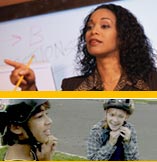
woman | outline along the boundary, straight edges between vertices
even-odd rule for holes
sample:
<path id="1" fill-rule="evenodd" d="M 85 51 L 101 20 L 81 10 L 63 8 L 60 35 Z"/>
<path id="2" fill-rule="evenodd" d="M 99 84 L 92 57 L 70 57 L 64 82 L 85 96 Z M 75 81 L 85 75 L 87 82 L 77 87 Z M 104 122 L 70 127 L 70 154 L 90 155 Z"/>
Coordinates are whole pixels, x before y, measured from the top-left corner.
<path id="1" fill-rule="evenodd" d="M 51 131 L 51 127 L 52 121 L 47 115 L 47 109 L 49 108 L 49 104 L 47 100 L 35 99 L 17 99 L 13 100 L 14 99 L 10 100 L 10 104 L 5 108 L 6 107 L 1 108 L 0 115 L 1 122 L 0 131 L 2 138 L 2 144 L 4 145 L 8 145 L 8 148 L 6 153 L 4 157 L 4 160 L 40 160 L 42 161 L 47 160 L 51 160 L 51 156 L 54 151 L 54 148 L 56 144 L 56 138 L 52 136 Z"/>
<path id="2" fill-rule="evenodd" d="M 103 5 L 99 6 L 86 17 L 84 21 L 84 26 L 79 37 L 77 57 L 77 62 L 79 66 L 78 70 L 82 71 L 80 76 L 64 79 L 63 78 L 62 86 L 62 90 L 73 91 L 73 90 L 84 91 L 109 90 L 123 90 L 130 91 L 153 90 L 157 90 L 157 74 L 155 66 L 155 55 L 148 39 L 145 34 L 142 26 L 138 22 L 135 16 L 126 9 L 120 6 L 112 4 Z M 15 68 L 11 76 L 11 82 L 15 85 L 21 75 L 24 75 L 24 79 L 21 85 L 22 90 L 36 90 L 35 82 L 35 78 L 33 72 L 20 63 L 13 62 L 9 60 L 4 61 Z"/>
<path id="3" fill-rule="evenodd" d="M 65 90 L 131 90 L 157 90 L 157 75 L 155 65 L 155 55 L 147 37 L 146 37 L 142 26 L 138 23 L 136 18 L 127 10 L 123 7 L 111 4 L 106 5 L 102 5 L 98 7 L 90 14 L 86 18 L 84 22 L 84 26 L 81 32 L 81 35 L 79 39 L 77 56 L 78 62 L 82 76 L 80 77 L 76 77 L 63 80 L 62 89 Z"/>

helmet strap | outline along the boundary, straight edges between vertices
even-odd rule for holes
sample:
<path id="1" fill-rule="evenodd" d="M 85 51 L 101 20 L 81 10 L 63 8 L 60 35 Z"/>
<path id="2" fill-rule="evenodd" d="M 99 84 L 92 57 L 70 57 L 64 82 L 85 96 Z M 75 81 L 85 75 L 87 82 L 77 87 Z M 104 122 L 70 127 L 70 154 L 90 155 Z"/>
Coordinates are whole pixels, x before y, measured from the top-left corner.
<path id="1" fill-rule="evenodd" d="M 37 148 L 40 152 L 41 150 L 41 146 L 42 144 L 36 140 L 36 139 L 33 135 L 27 124 L 27 122 L 22 125 L 26 132 L 28 136 L 28 139 L 22 140 L 21 140 L 17 143 L 22 144 L 29 144 L 31 146 L 31 150 L 36 154 L 36 152 Z"/>

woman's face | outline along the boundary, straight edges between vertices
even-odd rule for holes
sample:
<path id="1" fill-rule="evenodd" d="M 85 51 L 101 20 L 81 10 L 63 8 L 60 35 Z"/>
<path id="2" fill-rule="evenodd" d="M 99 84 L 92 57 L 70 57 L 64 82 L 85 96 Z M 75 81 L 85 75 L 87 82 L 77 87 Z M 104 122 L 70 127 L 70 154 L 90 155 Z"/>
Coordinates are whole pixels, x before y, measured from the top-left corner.
<path id="1" fill-rule="evenodd" d="M 42 143 L 44 143 L 48 142 L 49 138 L 49 137 L 51 134 L 51 127 L 52 121 L 48 116 L 48 110 L 44 110 L 46 109 L 43 107 L 41 107 L 41 109 L 42 111 L 38 113 L 31 117 L 29 121 L 28 120 L 28 125 L 33 135 L 36 139 L 38 141 Z"/>
<path id="2" fill-rule="evenodd" d="M 106 117 L 107 123 L 109 127 L 112 131 L 116 131 L 117 130 L 122 126 L 124 122 L 128 117 L 127 113 L 124 111 L 120 109 L 113 108 L 109 108 L 106 113 Z"/>
<path id="3" fill-rule="evenodd" d="M 116 18 L 115 16 L 110 10 L 106 9 L 99 9 L 95 11 L 91 16 L 88 23 L 87 24 L 87 31 L 85 35 L 86 45 L 87 43 L 87 49 L 90 54 L 95 56 L 97 57 L 101 56 L 106 56 L 109 54 L 113 53 L 118 52 L 117 37 L 116 22 Z"/>

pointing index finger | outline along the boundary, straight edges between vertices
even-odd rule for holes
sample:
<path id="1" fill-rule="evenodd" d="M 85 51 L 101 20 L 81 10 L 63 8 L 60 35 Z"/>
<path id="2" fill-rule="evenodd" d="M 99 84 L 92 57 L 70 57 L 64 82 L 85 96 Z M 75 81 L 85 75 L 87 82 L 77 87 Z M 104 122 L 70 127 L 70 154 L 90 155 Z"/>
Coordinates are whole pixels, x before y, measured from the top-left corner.
<path id="1" fill-rule="evenodd" d="M 26 66 L 21 63 L 7 59 L 5 59 L 4 62 L 8 65 L 13 66 L 11 67 L 18 68 L 24 66 Z"/>

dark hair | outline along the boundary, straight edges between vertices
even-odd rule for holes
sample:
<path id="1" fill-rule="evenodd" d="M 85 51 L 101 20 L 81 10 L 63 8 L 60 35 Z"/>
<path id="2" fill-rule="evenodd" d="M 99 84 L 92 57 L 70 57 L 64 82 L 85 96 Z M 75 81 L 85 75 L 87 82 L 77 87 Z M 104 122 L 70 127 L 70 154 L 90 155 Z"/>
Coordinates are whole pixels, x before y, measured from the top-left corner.
<path id="1" fill-rule="evenodd" d="M 5 135 L 2 136 L 2 145 L 12 145 L 16 143 L 19 143 L 19 136 L 11 131 L 10 128 L 10 127 L 13 123 L 13 125 L 21 126 L 25 129 L 28 134 L 30 132 L 27 132 L 29 128 L 28 127 L 28 122 L 31 117 L 38 113 L 42 111 L 41 106 L 44 106 L 47 110 L 50 106 L 48 101 L 36 100 L 40 103 L 35 105 L 37 107 L 34 107 L 24 102 L 23 102 L 16 104 L 7 106 L 5 114 L 6 114 L 6 120 L 5 127 L 7 127 L 2 129 L 5 131 L 1 133 Z M 27 142 L 31 143 L 31 140 L 35 140 L 33 139 L 30 139 L 26 140 L 20 141 L 20 143 L 23 143 Z M 27 101 L 26 99 L 25 101 Z"/>
<path id="2" fill-rule="evenodd" d="M 154 71 L 156 70 L 155 65 L 156 56 L 153 52 L 153 50 L 149 40 L 145 34 L 142 26 L 137 20 L 135 16 L 126 9 L 120 6 L 112 4 L 105 4 L 99 6 L 86 17 L 84 21 L 84 26 L 81 30 L 81 34 L 78 40 L 78 47 L 77 54 L 76 58 L 78 66 L 77 70 L 80 70 L 82 75 L 88 76 L 90 74 L 95 70 L 96 66 L 96 58 L 89 53 L 86 46 L 85 36 L 87 29 L 87 24 L 92 14 L 99 9 L 107 9 L 114 13 L 116 17 L 116 26 L 118 37 L 119 43 L 120 59 L 120 63 L 123 69 L 127 75 L 128 79 L 134 83 L 136 83 L 137 80 L 141 79 L 147 82 L 148 76 L 150 71 Z"/>

